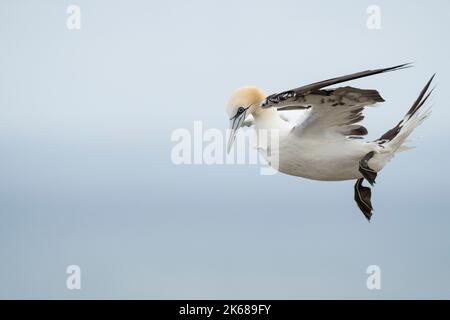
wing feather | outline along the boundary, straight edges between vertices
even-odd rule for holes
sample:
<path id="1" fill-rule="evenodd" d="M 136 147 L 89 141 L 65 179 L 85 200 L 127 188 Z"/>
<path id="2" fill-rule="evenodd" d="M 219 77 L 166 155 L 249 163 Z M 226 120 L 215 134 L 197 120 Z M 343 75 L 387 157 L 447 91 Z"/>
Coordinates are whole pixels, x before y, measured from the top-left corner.
<path id="1" fill-rule="evenodd" d="M 268 108 L 272 107 L 278 110 L 286 110 L 309 109 L 309 116 L 301 123 L 294 128 L 294 132 L 304 134 L 311 134 L 332 133 L 353 138 L 357 138 L 367 134 L 367 129 L 358 123 L 364 119 L 363 111 L 364 107 L 371 106 L 378 102 L 385 102 L 377 90 L 367 89 L 361 89 L 347 86 L 334 89 L 323 89 L 326 87 L 339 83 L 386 72 L 398 70 L 410 67 L 410 64 L 403 64 L 393 67 L 373 70 L 369 70 L 318 82 L 303 86 L 296 89 L 285 91 L 281 93 L 268 96 L 261 104 L 261 108 Z"/>

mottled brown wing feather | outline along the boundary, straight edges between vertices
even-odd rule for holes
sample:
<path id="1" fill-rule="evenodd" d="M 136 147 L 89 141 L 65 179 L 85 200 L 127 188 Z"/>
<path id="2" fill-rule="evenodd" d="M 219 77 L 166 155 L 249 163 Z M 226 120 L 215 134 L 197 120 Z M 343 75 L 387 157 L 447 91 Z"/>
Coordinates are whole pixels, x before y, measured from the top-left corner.
<path id="1" fill-rule="evenodd" d="M 311 116 L 308 122 L 308 127 L 301 126 L 302 133 L 317 133 L 331 130 L 342 135 L 354 138 L 359 138 L 367 133 L 367 129 L 361 125 L 356 124 L 364 119 L 363 111 L 364 107 L 372 105 L 378 102 L 385 102 L 377 90 L 361 89 L 347 86 L 334 89 L 322 89 L 328 86 L 360 78 L 382 73 L 407 68 L 411 64 L 404 64 L 393 67 L 373 70 L 369 70 L 318 82 L 303 86 L 299 88 L 268 96 L 261 105 L 262 109 L 271 107 L 282 110 L 310 109 Z"/>
<path id="2" fill-rule="evenodd" d="M 411 67 L 411 63 L 406 63 L 408 64 L 403 64 L 392 67 L 365 71 L 355 73 L 343 76 L 321 81 L 310 84 L 294 89 L 270 95 L 265 99 L 261 105 L 262 108 L 292 106 L 295 102 L 299 100 L 306 95 L 319 91 L 323 88 L 340 83 L 361 78 L 383 73 L 393 71 L 399 70 Z"/>

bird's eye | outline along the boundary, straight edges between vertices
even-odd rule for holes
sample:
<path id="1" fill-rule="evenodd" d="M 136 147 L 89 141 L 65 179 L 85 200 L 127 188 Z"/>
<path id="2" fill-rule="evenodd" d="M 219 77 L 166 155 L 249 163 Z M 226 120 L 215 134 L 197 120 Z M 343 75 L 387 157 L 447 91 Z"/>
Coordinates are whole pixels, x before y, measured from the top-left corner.
<path id="1" fill-rule="evenodd" d="M 240 114 L 244 112 L 246 110 L 242 107 L 239 107 L 238 110 L 239 115 Z"/>

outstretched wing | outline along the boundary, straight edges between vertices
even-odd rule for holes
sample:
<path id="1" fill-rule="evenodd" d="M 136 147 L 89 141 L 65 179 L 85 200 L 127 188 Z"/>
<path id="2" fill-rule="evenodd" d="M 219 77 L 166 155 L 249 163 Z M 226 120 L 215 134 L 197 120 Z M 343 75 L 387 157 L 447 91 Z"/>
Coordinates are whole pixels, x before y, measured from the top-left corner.
<path id="1" fill-rule="evenodd" d="M 299 88 L 268 96 L 261 105 L 262 108 L 274 108 L 281 110 L 309 109 L 307 118 L 294 129 L 296 132 L 301 131 L 302 134 L 309 134 L 334 133 L 355 138 L 367 134 L 366 128 L 359 124 L 364 118 L 362 114 L 364 107 L 373 105 L 378 102 L 383 102 L 384 100 L 376 90 L 369 90 L 350 87 L 343 87 L 335 89 L 322 89 L 329 86 L 347 81 L 382 73 L 403 69 L 409 67 L 409 64 L 402 64 L 395 67 L 365 71 L 326 80 L 303 86 Z"/>

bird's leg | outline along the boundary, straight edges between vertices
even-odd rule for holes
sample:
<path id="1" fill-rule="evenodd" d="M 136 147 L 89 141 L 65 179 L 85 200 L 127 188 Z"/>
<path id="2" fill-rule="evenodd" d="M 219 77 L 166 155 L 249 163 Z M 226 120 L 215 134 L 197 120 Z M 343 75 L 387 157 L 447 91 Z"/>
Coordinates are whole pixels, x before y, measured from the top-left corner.
<path id="1" fill-rule="evenodd" d="M 375 184 L 375 180 L 377 176 L 377 172 L 369 167 L 368 165 L 368 161 L 374 156 L 374 151 L 371 151 L 364 156 L 364 158 L 359 161 L 359 170 L 360 172 L 363 176 L 372 186 Z"/>
<path id="2" fill-rule="evenodd" d="M 356 181 L 354 188 L 355 194 L 354 198 L 358 206 L 368 220 L 369 221 L 370 221 L 372 214 L 373 206 L 372 208 L 371 199 L 371 188 L 362 186 L 362 181 L 363 183 L 364 178 L 361 178 Z"/>

